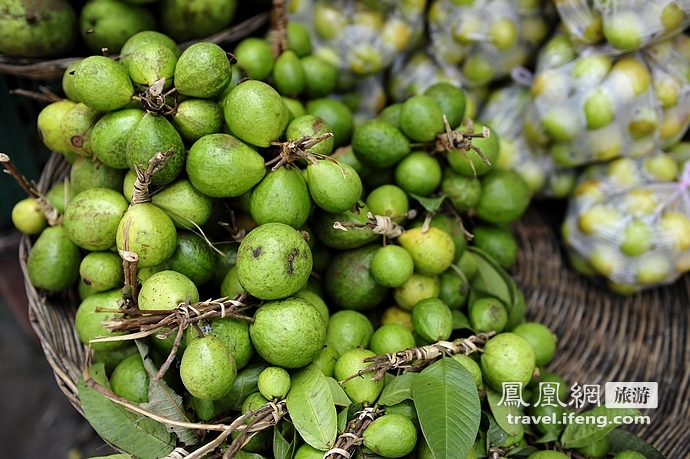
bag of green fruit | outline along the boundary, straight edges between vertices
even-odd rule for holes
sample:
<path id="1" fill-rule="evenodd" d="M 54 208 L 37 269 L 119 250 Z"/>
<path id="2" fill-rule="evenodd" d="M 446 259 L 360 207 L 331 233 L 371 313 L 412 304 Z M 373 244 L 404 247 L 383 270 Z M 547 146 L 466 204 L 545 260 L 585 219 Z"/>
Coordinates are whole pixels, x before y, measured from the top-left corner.
<path id="1" fill-rule="evenodd" d="M 684 0 L 562 0 L 554 3 L 566 29 L 574 43 L 581 47 L 596 44 L 602 44 L 605 51 L 610 54 L 618 54 L 638 50 L 651 44 L 660 42 L 682 31 L 690 21 L 690 3 Z"/>
<path id="2" fill-rule="evenodd" d="M 576 174 L 574 170 L 558 166 L 546 149 L 538 146 L 530 146 L 523 135 L 524 116 L 529 104 L 529 88 L 519 84 L 515 83 L 491 92 L 479 113 L 478 119 L 498 135 L 499 147 L 499 154 L 496 166 L 501 169 L 512 170 L 518 173 L 528 185 L 534 197 L 565 199 L 575 186 Z"/>
<path id="3" fill-rule="evenodd" d="M 365 76 L 380 72 L 388 68 L 397 54 L 410 48 L 423 33 L 426 0 L 405 0 L 401 1 L 379 0 L 362 0 L 354 2 L 339 0 L 290 0 L 288 4 L 288 20 L 300 23 L 308 27 L 311 33 L 314 50 L 314 54 L 335 66 L 359 76 Z"/>
<path id="4" fill-rule="evenodd" d="M 569 250 L 572 265 L 583 274 L 603 276 L 612 290 L 622 294 L 628 294 L 656 286 L 674 282 L 682 274 L 690 270 L 690 164 L 686 165 L 676 180 L 678 166 L 670 155 L 659 152 L 647 158 L 635 160 L 623 158 L 590 170 L 578 186 L 570 203 L 562 230 L 564 242 Z"/>
<path id="5" fill-rule="evenodd" d="M 546 37 L 549 31 L 549 20 L 546 16 L 540 1 L 481 0 L 473 2 L 445 0 L 437 0 L 432 3 L 428 15 L 429 32 L 434 54 L 441 60 L 450 65 L 457 65 L 470 86 L 483 86 L 502 77 L 507 76 L 513 67 L 526 65 Z"/>

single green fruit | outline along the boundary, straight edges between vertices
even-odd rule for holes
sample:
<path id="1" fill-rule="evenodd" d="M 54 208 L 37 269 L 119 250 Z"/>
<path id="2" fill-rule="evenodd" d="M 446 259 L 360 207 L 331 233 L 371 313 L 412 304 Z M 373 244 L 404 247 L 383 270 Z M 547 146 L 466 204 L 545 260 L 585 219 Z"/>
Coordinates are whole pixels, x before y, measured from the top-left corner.
<path id="1" fill-rule="evenodd" d="M 178 231 L 177 237 L 176 248 L 170 258 L 163 264 L 166 268 L 180 273 L 184 275 L 198 287 L 202 286 L 213 277 L 216 267 L 217 259 L 216 254 L 210 245 L 208 241 L 201 236 L 191 231 L 183 231 Z"/>
<path id="2" fill-rule="evenodd" d="M 131 170 L 137 167 L 145 171 L 148 167 L 150 160 L 158 153 L 165 153 L 169 155 L 161 167 L 152 176 L 151 181 L 152 185 L 165 185 L 173 181 L 180 173 L 184 166 L 184 160 L 185 148 L 182 139 L 177 131 L 165 117 L 154 115 L 150 113 L 145 113 L 130 132 L 130 136 L 126 148 L 126 160 Z"/>
<path id="3" fill-rule="evenodd" d="M 409 201 L 407 195 L 403 189 L 394 185 L 383 185 L 371 191 L 366 198 L 366 203 L 370 210 L 374 215 L 378 215 L 392 217 L 394 222 L 401 224 L 406 220 L 406 216 L 400 216 L 409 212 Z"/>
<path id="4" fill-rule="evenodd" d="M 179 58 L 181 54 L 181 50 L 177 44 L 171 37 L 159 32 L 151 30 L 135 33 L 126 41 L 121 50 L 121 57 L 120 61 L 125 65 L 129 55 L 135 51 L 140 47 L 149 44 L 159 44 L 167 47 L 173 53 L 176 58 Z"/>
<path id="5" fill-rule="evenodd" d="M 362 185 L 360 177 L 354 169 L 346 164 L 337 164 L 327 160 L 319 160 L 307 165 L 307 180 L 310 194 L 315 204 L 327 212 L 338 213 L 352 209 L 362 194 Z"/>
<path id="6" fill-rule="evenodd" d="M 317 293 L 306 289 L 307 285 L 293 295 L 293 297 L 302 299 L 306 301 L 313 306 L 320 314 L 323 320 L 325 325 L 327 326 L 330 320 L 330 313 L 328 307 L 323 300 L 321 296 Z"/>
<path id="7" fill-rule="evenodd" d="M 79 100 L 87 106 L 97 111 L 113 111 L 124 107 L 130 103 L 134 94 L 132 83 L 126 69 L 120 64 L 109 58 L 102 56 L 90 56 L 83 60 L 76 69 L 73 76 L 73 85 Z"/>
<path id="8" fill-rule="evenodd" d="M 93 155 L 93 151 L 91 143 L 91 136 L 94 125 L 103 114 L 81 103 L 77 103 L 64 114 L 60 122 L 60 129 L 64 144 L 68 146 L 73 152 L 81 156 L 89 157 Z"/>
<path id="9" fill-rule="evenodd" d="M 366 406 L 373 405 L 383 389 L 384 385 L 384 379 L 382 378 L 377 381 L 372 380 L 376 372 L 372 371 L 354 378 L 342 384 L 342 386 L 349 398 L 356 403 L 361 403 Z M 352 349 L 342 354 L 338 359 L 335 365 L 334 373 L 336 380 L 341 381 L 349 377 L 357 374 L 368 366 L 369 362 L 363 362 L 363 359 L 376 356 L 372 351 L 365 349 L 358 348 Z"/>
<path id="10" fill-rule="evenodd" d="M 326 377 L 334 377 L 334 372 L 335 364 L 339 356 L 338 352 L 334 348 L 330 346 L 324 345 L 325 346 L 313 362 L 322 372 Z"/>
<path id="11" fill-rule="evenodd" d="M 123 169 L 114 169 L 92 158 L 78 157 L 72 165 L 70 172 L 70 181 L 71 191 L 77 194 L 88 189 L 97 188 L 105 188 L 117 191 L 122 190 L 124 177 L 127 171 Z"/>
<path id="12" fill-rule="evenodd" d="M 256 351 L 267 361 L 271 364 L 285 368 L 301 368 L 316 359 L 323 347 L 326 337 L 326 327 L 318 311 L 304 300 L 297 298 L 290 298 L 284 300 L 267 302 L 254 314 L 254 321 L 250 326 L 250 335 Z"/>
<path id="13" fill-rule="evenodd" d="M 220 31 L 230 24 L 235 16 L 238 0 L 196 0 L 192 1 L 182 0 L 163 0 L 159 2 L 160 8 L 160 20 L 163 31 L 179 42 L 207 37 Z"/>
<path id="14" fill-rule="evenodd" d="M 332 134 L 332 129 L 328 123 L 317 116 L 306 114 L 296 118 L 288 124 L 286 135 L 287 140 L 297 140 L 305 136 L 308 136 L 313 138 L 330 133 Z M 318 143 L 305 151 L 323 155 L 330 155 L 333 150 L 333 137 L 329 137 L 322 140 Z"/>
<path id="15" fill-rule="evenodd" d="M 336 351 L 339 356 L 348 351 L 359 347 L 368 348 L 372 337 L 374 333 L 374 328 L 369 319 L 363 314 L 359 312 L 351 310 L 342 310 L 335 313 L 331 316 L 327 327 L 325 343 Z"/>
<path id="16" fill-rule="evenodd" d="M 450 308 L 438 298 L 429 298 L 419 301 L 412 309 L 412 324 L 416 333 L 424 340 L 432 343 L 441 340 L 447 340 L 450 336 L 452 332 L 453 318 Z"/>
<path id="17" fill-rule="evenodd" d="M 71 188 L 69 181 L 64 181 L 57 183 L 50 188 L 46 194 L 46 197 L 50 203 L 55 207 L 60 214 L 64 214 L 65 207 L 74 197 L 76 195 Z"/>
<path id="18" fill-rule="evenodd" d="M 471 325 L 473 329 L 483 333 L 494 331 L 500 334 L 506 326 L 508 319 L 508 314 L 506 308 L 499 299 L 486 297 L 479 299 L 469 305 L 468 316 Z"/>
<path id="19" fill-rule="evenodd" d="M 122 260 L 118 254 L 110 251 L 96 251 L 88 254 L 82 259 L 79 270 L 81 280 L 95 292 L 105 291 L 122 287 L 124 283 L 124 275 L 122 265 Z"/>
<path id="20" fill-rule="evenodd" d="M 288 96 L 296 96 L 303 92 L 306 86 L 306 82 L 305 71 L 298 56 L 292 51 L 288 49 L 281 54 L 274 62 L 272 73 L 274 87 L 280 94 Z"/>
<path id="21" fill-rule="evenodd" d="M 62 135 L 61 128 L 61 122 L 65 114 L 77 104 L 69 100 L 61 100 L 50 104 L 44 107 L 39 114 L 37 118 L 37 126 L 39 136 L 46 147 L 50 150 L 65 154 L 72 152 L 70 145 Z"/>
<path id="22" fill-rule="evenodd" d="M 145 90 L 154 85 L 157 81 L 163 80 L 163 89 L 167 90 L 171 88 L 173 84 L 173 77 L 178 57 L 175 54 L 170 48 L 162 44 L 156 43 L 151 43 L 140 46 L 127 57 L 123 64 L 127 70 L 132 81 L 139 90 Z"/>
<path id="23" fill-rule="evenodd" d="M 235 197 L 247 192 L 263 178 L 266 172 L 263 159 L 255 150 L 233 136 L 226 134 L 212 134 L 201 138 L 192 146 L 187 157 L 186 170 L 192 185 L 203 194 L 213 197 Z"/>
<path id="24" fill-rule="evenodd" d="M 222 281 L 220 288 L 221 296 L 229 298 L 233 298 L 238 295 L 244 292 L 244 289 L 240 283 L 237 274 L 237 268 L 234 264 L 227 272 Z"/>
<path id="25" fill-rule="evenodd" d="M 223 111 L 219 104 L 212 100 L 198 99 L 189 99 L 183 101 L 178 105 L 176 113 L 172 116 L 171 121 L 173 125 L 185 140 L 189 142 L 195 142 L 204 136 L 221 132 L 224 125 L 224 118 Z"/>
<path id="26" fill-rule="evenodd" d="M 191 280 L 182 274 L 175 271 L 165 270 L 154 274 L 145 281 L 141 287 L 138 297 L 139 310 L 171 310 L 176 308 L 179 304 L 184 303 L 189 296 L 190 305 L 199 302 L 199 296 L 197 288 Z"/>
<path id="27" fill-rule="evenodd" d="M 443 111 L 441 107 L 434 98 L 424 95 L 416 95 L 406 100 L 403 104 L 400 113 L 399 121 L 402 132 L 413 141 L 418 142 L 430 142 L 436 139 L 436 135 L 444 131 Z"/>
<path id="28" fill-rule="evenodd" d="M 212 336 L 218 339 L 225 347 L 232 356 L 238 370 L 245 368 L 255 353 L 249 332 L 249 322 L 242 320 L 229 317 L 225 317 L 207 321 L 200 322 L 200 326 L 204 332 L 205 336 Z M 189 327 L 186 333 L 185 340 L 187 347 L 192 340 L 200 338 L 197 330 L 193 327 Z"/>
<path id="29" fill-rule="evenodd" d="M 96 251 L 109 249 L 115 245 L 115 239 L 119 223 L 128 206 L 127 202 L 122 195 L 113 190 L 102 188 L 92 188 L 78 194 L 70 203 L 65 210 L 63 226 L 69 238 L 78 246 L 87 250 Z"/>
<path id="30" fill-rule="evenodd" d="M 289 112 L 279 93 L 269 85 L 260 81 L 250 80 L 237 85 L 228 95 L 224 108 L 225 120 L 232 133 L 245 142 L 262 147 L 267 147 L 284 133 L 289 121 Z"/>
<path id="31" fill-rule="evenodd" d="M 106 165 L 112 168 L 119 169 L 129 169 L 126 154 L 127 143 L 135 127 L 144 114 L 144 111 L 139 109 L 122 109 L 105 115 L 96 122 L 91 133 L 91 139 L 93 154 Z"/>
<path id="32" fill-rule="evenodd" d="M 482 193 L 479 201 L 476 206 L 477 216 L 484 221 L 497 225 L 506 224 L 518 219 L 524 212 L 530 203 L 530 193 L 529 188 L 519 174 L 512 171 L 497 170 L 482 179 Z"/>
<path id="33" fill-rule="evenodd" d="M 472 232 L 474 236 L 473 241 L 477 247 L 483 250 L 487 253 L 504 269 L 509 269 L 516 263 L 518 250 L 517 242 L 513 236 L 509 228 L 500 228 L 484 226 L 475 226 Z"/>
<path id="34" fill-rule="evenodd" d="M 28 235 L 39 235 L 44 229 L 48 227 L 48 222 L 44 213 L 39 207 L 37 201 L 33 198 L 26 198 L 19 201 L 12 207 L 11 218 L 14 226 L 21 232 Z"/>
<path id="35" fill-rule="evenodd" d="M 305 94 L 308 99 L 315 99 L 327 96 L 334 91 L 337 83 L 338 75 L 338 69 L 329 63 L 315 56 L 310 55 L 302 57 L 301 64 L 305 74 Z"/>
<path id="36" fill-rule="evenodd" d="M 210 218 L 213 207 L 213 199 L 197 190 L 188 179 L 184 178 L 175 181 L 153 194 L 151 198 L 151 202 L 158 207 L 164 210 L 170 217 L 177 228 L 186 229 L 193 229 L 205 225 Z"/>
<path id="37" fill-rule="evenodd" d="M 76 60 L 69 65 L 65 71 L 62 78 L 62 88 L 65 95 L 69 100 L 75 102 L 79 102 L 76 92 L 74 88 L 73 77 L 74 72 L 82 59 L 78 59 L 80 60 Z"/>
<path id="38" fill-rule="evenodd" d="M 462 122 L 464 118 L 466 103 L 465 95 L 461 88 L 449 83 L 441 82 L 430 86 L 423 94 L 435 100 L 441 108 L 443 113 L 446 117 L 451 129 L 457 128 Z"/>
<path id="39" fill-rule="evenodd" d="M 395 181 L 398 186 L 410 194 L 414 194 L 426 197 L 433 193 L 441 183 L 442 177 L 442 170 L 438 160 L 425 152 L 412 152 L 398 163 L 395 169 Z"/>
<path id="40" fill-rule="evenodd" d="M 310 33 L 306 26 L 298 22 L 288 21 L 287 26 L 287 31 L 288 49 L 291 50 L 301 58 L 308 56 L 312 53 L 312 45 Z"/>
<path id="41" fill-rule="evenodd" d="M 108 52 L 113 55 L 118 55 L 126 41 L 134 35 L 143 31 L 156 29 L 156 21 L 152 13 L 144 7 L 130 4 L 115 0 L 91 0 L 86 3 L 80 12 L 79 27 L 83 38 L 88 48 L 94 53 L 101 53 L 103 48 L 107 48 Z"/>
<path id="42" fill-rule="evenodd" d="M 465 212 L 475 207 L 481 196 L 481 182 L 475 177 L 467 177 L 457 173 L 448 167 L 444 172 L 441 184 L 441 190 L 458 212 Z"/>
<path id="43" fill-rule="evenodd" d="M 377 250 L 372 260 L 370 269 L 372 278 L 378 283 L 386 287 L 390 287 L 394 288 L 402 286 L 410 277 L 414 271 L 414 262 L 408 251 L 399 246 L 392 245 L 388 245 Z"/>
<path id="44" fill-rule="evenodd" d="M 532 345 L 526 340 L 520 336 L 512 333 L 502 333 L 490 339 L 485 345 L 480 364 L 485 380 L 491 388 L 500 392 L 504 382 L 521 383 L 525 386 L 531 379 L 535 366 L 535 354 Z"/>
<path id="45" fill-rule="evenodd" d="M 126 358 L 115 368 L 109 380 L 112 391 L 119 396 L 138 404 L 148 402 L 149 375 L 142 362 L 141 356 L 137 353 Z"/>
<path id="46" fill-rule="evenodd" d="M 250 37 L 242 40 L 235 48 L 234 53 L 237 60 L 237 65 L 245 76 L 257 80 L 265 80 L 271 73 L 275 59 L 269 43 L 263 39 L 254 37 Z"/>
<path id="47" fill-rule="evenodd" d="M 334 99 L 325 98 L 311 100 L 307 103 L 306 108 L 307 113 L 318 117 L 322 119 L 330 125 L 334 136 L 334 148 L 349 144 L 353 132 L 354 120 L 352 111 L 342 102 Z"/>
<path id="48" fill-rule="evenodd" d="M 364 446 L 370 449 L 379 455 L 388 458 L 399 458 L 405 456 L 413 451 L 417 442 L 417 429 L 411 420 L 399 414 L 386 414 L 374 420 L 364 431 L 362 435 L 364 439 Z"/>
<path id="49" fill-rule="evenodd" d="M 413 334 L 403 325 L 396 323 L 390 323 L 381 326 L 372 335 L 369 347 L 375 354 L 380 355 L 394 353 L 415 347 L 415 340 Z"/>
<path id="50" fill-rule="evenodd" d="M 230 82 L 232 75 L 232 70 L 225 51 L 219 46 L 213 43 L 204 42 L 194 44 L 184 51 L 177 62 L 174 72 L 174 80 L 176 88 L 180 94 L 203 99 L 213 98 L 220 94 Z"/>
<path id="51" fill-rule="evenodd" d="M 404 232 L 398 239 L 401 246 L 409 252 L 414 262 L 416 271 L 422 274 L 433 275 L 438 275 L 445 271 L 453 261 L 455 256 L 455 245 L 450 235 L 444 231 L 434 227 L 430 227 L 425 233 L 421 227 L 419 228 L 413 228 Z"/>
<path id="52" fill-rule="evenodd" d="M 138 267 L 143 268 L 159 265 L 168 259 L 175 250 L 177 237 L 175 227 L 169 216 L 161 209 L 150 203 L 141 203 L 132 206 L 127 210 L 120 221 L 116 235 L 116 244 L 118 251 L 124 250 L 124 242 L 126 237 L 128 242 L 128 250 L 137 254 L 139 258 Z"/>
<path id="53" fill-rule="evenodd" d="M 394 290 L 394 298 L 397 305 L 405 311 L 411 311 L 416 304 L 420 301 L 429 298 L 437 298 L 440 292 L 440 283 L 437 276 L 429 276 L 420 274 L 415 272 L 406 283 Z"/>
<path id="54" fill-rule="evenodd" d="M 464 366 L 469 372 L 472 376 L 478 389 L 484 389 L 484 385 L 482 377 L 482 373 L 478 363 L 475 360 L 468 356 L 463 354 L 455 354 L 452 358 Z"/>
<path id="55" fill-rule="evenodd" d="M 469 296 L 470 290 L 470 285 L 458 272 L 453 269 L 449 269 L 442 273 L 439 278 L 440 282 L 440 292 L 438 297 L 452 310 L 460 309 L 464 307 Z"/>
<path id="56" fill-rule="evenodd" d="M 310 249 L 301 234 L 290 226 L 280 223 L 266 223 L 249 232 L 240 245 L 237 255 L 237 272 L 240 283 L 251 295 L 264 300 L 273 300 L 287 297 L 298 291 L 306 282 L 311 272 L 313 262 Z"/>
<path id="57" fill-rule="evenodd" d="M 464 176 L 472 178 L 486 174 L 493 168 L 490 166 L 496 163 L 499 153 L 499 143 L 497 133 L 492 130 L 488 138 L 481 137 L 472 139 L 472 145 L 480 149 L 491 165 L 487 164 L 476 151 L 472 149 L 468 151 L 462 150 L 463 151 L 452 150 L 447 153 L 448 161 L 453 169 Z M 482 132 L 483 126 L 479 124 L 474 124 L 474 133 L 478 133 Z M 462 128 L 457 130 L 463 130 Z"/>
<path id="58" fill-rule="evenodd" d="M 389 168 L 397 163 L 410 153 L 410 142 L 400 130 L 385 121 L 374 119 L 365 122 L 357 127 L 352 138 L 352 144 L 353 150 L 358 159 L 365 165 L 377 169 L 384 169 Z"/>
<path id="59" fill-rule="evenodd" d="M 542 367 L 549 363 L 552 359 L 556 352 L 557 338 L 547 327 L 539 323 L 533 322 L 525 322 L 512 329 L 511 332 L 523 337 L 533 346 L 535 354 L 535 361 L 536 365 Z"/>
<path id="60" fill-rule="evenodd" d="M 27 259 L 27 275 L 32 285 L 37 288 L 52 291 L 61 291 L 72 285 L 79 277 L 79 266 L 81 257 L 78 246 L 71 241 L 63 226 L 46 227 L 33 245 Z"/>
<path id="61" fill-rule="evenodd" d="M 373 244 L 355 249 L 341 252 L 333 256 L 324 276 L 324 287 L 329 299 L 339 308 L 360 311 L 370 310 L 380 303 L 387 295 L 388 289 L 374 280 L 371 273 L 372 260 L 379 249 L 377 245 Z"/>
<path id="62" fill-rule="evenodd" d="M 304 444 L 297 449 L 294 456 L 294 459 L 323 459 L 324 453 L 323 451 L 314 448 L 305 442 Z"/>
<path id="63" fill-rule="evenodd" d="M 206 336 L 190 342 L 183 353 L 180 365 L 180 376 L 185 387 L 193 396 L 205 400 L 215 400 L 219 399 L 228 393 L 232 387 L 237 375 L 236 365 L 232 356 L 222 343 L 216 338 L 212 336 Z"/>
<path id="64" fill-rule="evenodd" d="M 290 375 L 285 369 L 278 367 L 268 367 L 259 374 L 258 381 L 258 388 L 260 393 L 268 400 L 279 400 L 285 398 L 290 388 L 291 382 Z"/>
<path id="65" fill-rule="evenodd" d="M 114 332 L 103 326 L 103 322 L 121 318 L 122 314 L 111 312 L 97 312 L 96 308 L 112 309 L 117 310 L 122 297 L 119 289 L 95 293 L 82 301 L 77 310 L 75 317 L 75 328 L 80 340 L 83 344 L 88 345 L 95 351 L 108 351 L 116 349 L 123 345 L 125 341 L 116 341 L 89 343 L 93 339 L 101 337 L 121 336 L 126 334 L 126 332 Z"/>
<path id="66" fill-rule="evenodd" d="M 369 229 L 363 229 L 344 231 L 333 228 L 334 222 L 355 222 L 361 224 L 368 222 L 367 214 L 370 210 L 366 205 L 359 209 L 359 213 L 353 213 L 351 209 L 341 213 L 333 213 L 327 212 L 319 208 L 315 209 L 312 219 L 312 228 L 318 239 L 318 241 L 331 248 L 339 250 L 346 250 L 360 247 L 376 240 L 380 236 Z"/>

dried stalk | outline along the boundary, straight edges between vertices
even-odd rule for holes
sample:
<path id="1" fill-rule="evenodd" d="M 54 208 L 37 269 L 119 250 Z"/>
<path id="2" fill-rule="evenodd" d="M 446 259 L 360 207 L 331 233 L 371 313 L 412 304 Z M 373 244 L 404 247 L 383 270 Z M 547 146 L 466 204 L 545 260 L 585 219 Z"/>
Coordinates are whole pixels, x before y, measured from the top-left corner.
<path id="1" fill-rule="evenodd" d="M 312 162 L 318 159 L 324 159 L 332 161 L 337 164 L 340 164 L 331 157 L 311 152 L 306 151 L 326 139 L 333 137 L 333 133 L 325 133 L 316 137 L 308 136 L 302 136 L 300 139 L 283 142 L 273 142 L 272 145 L 280 147 L 279 155 L 264 164 L 268 166 L 275 164 L 270 171 L 275 171 L 284 165 L 289 164 L 302 158 Z M 346 173 L 343 169 L 343 174 L 346 175 Z"/>
<path id="2" fill-rule="evenodd" d="M 24 96 L 40 102 L 48 103 L 48 104 L 64 100 L 67 100 L 60 97 L 53 93 L 48 87 L 44 86 L 39 86 L 40 92 L 36 92 L 22 89 L 18 89 L 10 90 L 9 93 L 13 95 L 15 94 Z"/>
<path id="3" fill-rule="evenodd" d="M 151 183 L 152 176 L 162 168 L 169 157 L 174 153 L 174 149 L 172 147 L 165 152 L 158 152 L 150 159 L 147 169 L 141 169 L 139 166 L 135 165 L 135 171 L 137 178 L 134 184 L 134 188 L 131 205 L 148 202 L 152 199 L 149 190 Z"/>
<path id="4" fill-rule="evenodd" d="M 273 53 L 276 58 L 288 49 L 287 30 L 287 13 L 285 0 L 273 0 L 272 5 L 271 15 L 272 29 L 270 33 L 270 42 Z"/>
<path id="5" fill-rule="evenodd" d="M 139 259 L 138 254 L 129 250 L 129 232 L 132 219 L 130 216 L 125 223 L 123 230 L 123 250 L 118 252 L 123 260 L 124 282 L 124 286 L 121 291 L 127 308 L 137 308 L 138 298 L 138 287 L 137 268 Z"/>
<path id="6" fill-rule="evenodd" d="M 246 234 L 246 230 L 243 228 L 237 226 L 235 214 L 234 210 L 232 209 L 226 204 L 226 208 L 230 216 L 230 223 L 219 221 L 218 224 L 226 230 L 230 235 L 233 240 L 237 242 L 242 242 Z"/>
<path id="7" fill-rule="evenodd" d="M 414 211 L 413 211 L 392 217 L 375 215 L 369 211 L 367 214 L 368 221 L 366 223 L 348 222 L 335 222 L 332 228 L 344 231 L 348 231 L 349 228 L 370 229 L 375 233 L 383 235 L 389 238 L 394 238 L 398 237 L 404 232 L 404 228 L 393 220 L 393 219 L 406 216 L 414 215 Z"/>
<path id="8" fill-rule="evenodd" d="M 384 410 L 377 407 L 368 407 L 361 411 L 357 417 L 349 421 L 344 432 L 338 436 L 333 448 L 324 454 L 324 459 L 330 458 L 337 459 L 351 459 L 355 448 L 363 442 L 362 434 L 366 429 L 375 419 L 383 414 Z"/>
<path id="9" fill-rule="evenodd" d="M 474 126 L 471 120 L 466 120 L 466 131 L 452 131 L 445 115 L 444 114 L 444 123 L 446 132 L 438 134 L 435 146 L 435 152 L 440 153 L 447 152 L 452 150 L 460 152 L 468 160 L 476 176 L 476 170 L 473 162 L 468 158 L 467 151 L 474 150 L 489 167 L 491 163 L 479 147 L 472 144 L 472 138 L 487 138 L 491 135 L 488 127 L 484 126 L 481 133 L 474 133 Z"/>
<path id="10" fill-rule="evenodd" d="M 277 424 L 287 412 L 285 399 L 275 403 L 271 402 L 255 410 L 247 412 L 252 415 L 245 418 L 252 418 L 252 420 L 244 426 L 240 433 L 232 442 L 224 454 L 222 459 L 229 459 L 235 457 L 238 451 L 243 447 L 255 436 L 259 433 Z"/>
<path id="11" fill-rule="evenodd" d="M 441 357 L 462 354 L 469 355 L 476 352 L 482 352 L 482 348 L 477 345 L 484 345 L 496 332 L 487 332 L 452 341 L 442 341 L 429 345 L 389 354 L 384 354 L 363 359 L 363 362 L 372 362 L 370 365 L 340 382 L 342 384 L 356 377 L 362 377 L 365 373 L 376 372 L 371 379 L 377 381 L 381 379 L 387 371 L 396 369 L 406 371 L 418 371 L 427 366 Z"/>

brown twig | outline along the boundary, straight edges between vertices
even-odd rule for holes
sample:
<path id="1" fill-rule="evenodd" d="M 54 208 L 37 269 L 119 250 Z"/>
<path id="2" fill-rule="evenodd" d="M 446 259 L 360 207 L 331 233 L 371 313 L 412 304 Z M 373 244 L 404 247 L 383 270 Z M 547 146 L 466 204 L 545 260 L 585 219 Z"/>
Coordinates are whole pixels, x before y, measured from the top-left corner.
<path id="1" fill-rule="evenodd" d="M 246 230 L 243 228 L 237 226 L 235 214 L 234 210 L 232 209 L 226 203 L 226 208 L 229 214 L 230 218 L 230 223 L 219 221 L 218 224 L 227 231 L 228 231 L 232 239 L 237 242 L 242 242 L 242 241 L 246 235 Z"/>
<path id="2" fill-rule="evenodd" d="M 270 41 L 272 50 L 275 58 L 279 57 L 282 53 L 288 49 L 287 24 L 287 17 L 286 4 L 285 0 L 273 0 L 272 5 L 271 16 L 272 28 L 270 33 L 271 37 Z"/>
<path id="3" fill-rule="evenodd" d="M 9 93 L 13 95 L 19 95 L 31 98 L 31 99 L 50 104 L 56 102 L 61 101 L 66 99 L 60 97 L 53 93 L 48 87 L 44 86 L 39 86 L 40 92 L 36 92 L 22 89 L 18 89 L 10 90 Z"/>
<path id="4" fill-rule="evenodd" d="M 326 159 L 338 164 L 336 160 L 331 157 L 311 152 L 306 151 L 326 139 L 333 137 L 333 133 L 325 133 L 316 137 L 308 136 L 302 136 L 300 139 L 283 142 L 273 142 L 272 145 L 280 147 L 279 155 L 264 164 L 268 166 L 275 164 L 270 171 L 275 171 L 284 165 L 289 164 L 302 158 L 312 162 L 318 159 Z"/>
<path id="5" fill-rule="evenodd" d="M 467 152 L 473 149 L 480 156 L 484 163 L 490 166 L 491 163 L 479 147 L 472 144 L 472 138 L 486 138 L 490 137 L 490 131 L 488 127 L 484 126 L 481 133 L 475 133 L 473 122 L 469 119 L 465 120 L 466 131 L 452 131 L 445 115 L 444 116 L 445 133 L 438 134 L 435 147 L 435 151 L 439 153 L 445 152 L 453 150 L 462 153 L 469 162 L 476 176 L 476 170 L 474 164 L 468 157 Z"/>
<path id="6" fill-rule="evenodd" d="M 259 433 L 277 424 L 287 412 L 285 399 L 275 403 L 271 402 L 255 410 L 249 411 L 245 416 L 246 419 L 251 419 L 240 433 L 232 442 L 224 454 L 222 459 L 229 459 L 235 457 L 238 451 L 243 447 L 255 436 Z"/>
<path id="7" fill-rule="evenodd" d="M 354 449 L 363 442 L 362 435 L 366 429 L 375 419 L 383 414 L 384 410 L 376 406 L 367 408 L 360 412 L 358 416 L 349 421 L 344 432 L 338 436 L 333 448 L 324 454 L 324 459 L 328 458 L 339 459 L 350 459 L 354 453 Z"/>
<path id="8" fill-rule="evenodd" d="M 370 365 L 342 381 L 341 384 L 357 377 L 362 377 L 365 373 L 376 372 L 371 379 L 377 381 L 381 379 L 387 371 L 397 369 L 408 371 L 416 371 L 420 370 L 441 357 L 462 354 L 469 355 L 483 350 L 477 345 L 484 345 L 496 332 L 488 333 L 481 333 L 465 338 L 455 340 L 451 342 L 447 341 L 442 341 L 429 345 L 389 354 L 383 354 L 363 359 L 363 362 L 372 362 Z"/>
<path id="9" fill-rule="evenodd" d="M 137 308 L 138 298 L 138 285 L 137 270 L 139 258 L 138 254 L 129 250 L 129 233 L 132 217 L 129 217 L 125 223 L 123 230 L 123 250 L 118 252 L 123 260 L 124 282 L 124 286 L 122 290 L 122 295 L 125 301 L 126 308 Z"/>
<path id="10" fill-rule="evenodd" d="M 165 152 L 157 152 L 149 161 L 147 169 L 142 169 L 137 165 L 135 163 L 135 171 L 137 178 L 134 184 L 134 189 L 131 204 L 134 205 L 139 203 L 150 202 L 151 198 L 149 190 L 151 183 L 152 176 L 164 166 L 165 162 L 174 152 L 174 149 L 172 147 Z"/>
<path id="11" fill-rule="evenodd" d="M 389 238 L 395 238 L 400 236 L 404 232 L 404 228 L 392 219 L 409 215 L 407 213 L 392 217 L 376 215 L 368 211 L 367 216 L 367 223 L 347 222 L 340 222 L 336 221 L 333 225 L 333 228 L 344 231 L 348 231 L 349 228 L 370 229 L 377 234 L 381 234 Z"/>

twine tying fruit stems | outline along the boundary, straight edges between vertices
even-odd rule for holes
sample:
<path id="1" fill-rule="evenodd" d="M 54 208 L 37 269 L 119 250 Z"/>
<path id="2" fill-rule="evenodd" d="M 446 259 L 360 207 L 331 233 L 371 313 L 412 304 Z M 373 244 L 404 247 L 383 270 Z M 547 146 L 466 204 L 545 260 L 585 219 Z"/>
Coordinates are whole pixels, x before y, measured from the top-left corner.
<path id="1" fill-rule="evenodd" d="M 364 408 L 361 412 L 356 414 L 355 418 L 349 421 L 344 432 L 337 437 L 334 447 L 325 453 L 323 457 L 325 459 L 329 458 L 336 459 L 351 459 L 354 451 L 355 447 L 363 442 L 362 434 L 366 429 L 375 419 L 384 414 L 383 409 L 376 406 Z"/>

